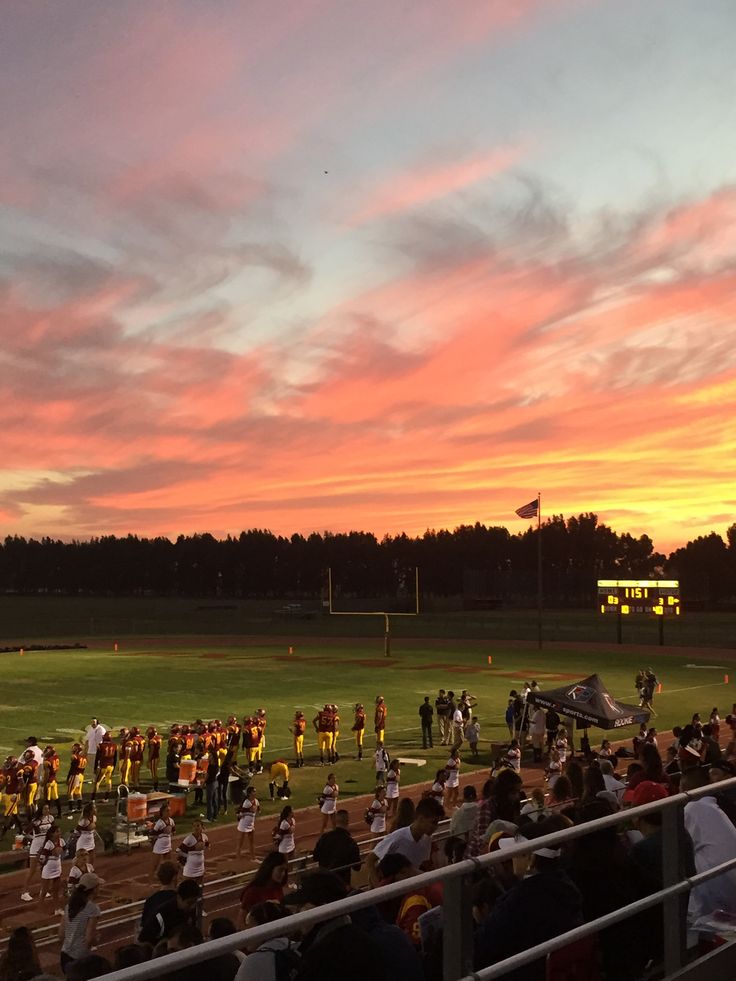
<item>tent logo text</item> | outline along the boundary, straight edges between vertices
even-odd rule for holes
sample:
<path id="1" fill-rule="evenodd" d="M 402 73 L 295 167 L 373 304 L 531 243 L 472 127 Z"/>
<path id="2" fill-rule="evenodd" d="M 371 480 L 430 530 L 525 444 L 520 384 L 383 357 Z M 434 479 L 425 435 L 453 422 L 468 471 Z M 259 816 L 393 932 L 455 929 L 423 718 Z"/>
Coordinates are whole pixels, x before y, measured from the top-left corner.
<path id="1" fill-rule="evenodd" d="M 567 695 L 571 700 L 582 702 L 586 702 L 591 700 L 595 693 L 593 687 L 581 685 L 576 685 L 568 691 Z"/>

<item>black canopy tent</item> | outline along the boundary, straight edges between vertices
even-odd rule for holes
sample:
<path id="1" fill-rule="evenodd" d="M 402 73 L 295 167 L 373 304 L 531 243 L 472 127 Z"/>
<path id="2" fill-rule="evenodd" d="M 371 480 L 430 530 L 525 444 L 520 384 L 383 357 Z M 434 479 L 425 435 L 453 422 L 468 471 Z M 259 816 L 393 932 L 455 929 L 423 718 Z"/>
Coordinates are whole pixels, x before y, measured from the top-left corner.
<path id="1" fill-rule="evenodd" d="M 528 693 L 526 701 L 527 712 L 530 706 L 538 706 L 545 709 L 553 708 L 558 714 L 576 719 L 578 729 L 593 726 L 609 730 L 649 721 L 650 715 L 649 711 L 640 707 L 620 702 L 612 697 L 597 673 L 577 682 L 569 683 L 563 687 L 555 689 Z"/>

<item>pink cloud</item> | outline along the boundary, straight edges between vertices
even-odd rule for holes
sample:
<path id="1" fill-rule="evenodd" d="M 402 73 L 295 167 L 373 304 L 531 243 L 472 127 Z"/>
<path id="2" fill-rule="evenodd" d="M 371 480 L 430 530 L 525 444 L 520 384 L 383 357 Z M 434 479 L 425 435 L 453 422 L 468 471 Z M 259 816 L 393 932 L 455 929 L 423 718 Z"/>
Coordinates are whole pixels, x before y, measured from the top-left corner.
<path id="1" fill-rule="evenodd" d="M 349 219 L 349 224 L 358 225 L 399 212 L 422 206 L 506 171 L 521 159 L 521 150 L 517 147 L 506 147 L 497 149 L 462 160 L 456 160 L 443 164 L 428 164 L 400 174 L 393 174 L 373 190 L 359 208 Z"/>

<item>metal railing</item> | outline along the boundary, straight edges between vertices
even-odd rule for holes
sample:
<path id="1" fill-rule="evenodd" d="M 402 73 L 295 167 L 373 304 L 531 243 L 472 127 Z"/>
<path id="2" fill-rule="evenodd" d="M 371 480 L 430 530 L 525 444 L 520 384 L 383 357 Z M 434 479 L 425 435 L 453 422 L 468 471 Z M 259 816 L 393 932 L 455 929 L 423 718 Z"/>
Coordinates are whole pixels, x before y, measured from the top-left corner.
<path id="1" fill-rule="evenodd" d="M 683 872 L 684 806 L 689 802 L 722 790 L 736 791 L 736 778 L 631 809 L 512 846 L 507 849 L 412 877 L 411 889 L 420 889 L 442 880 L 444 887 L 443 914 L 443 981 L 489 981 L 546 956 L 552 952 L 661 904 L 664 930 L 664 977 L 669 981 L 697 981 L 701 978 L 732 977 L 736 966 L 736 941 L 726 944 L 711 953 L 684 966 L 686 951 L 686 898 L 691 889 L 736 867 L 736 857 L 714 868 L 688 878 Z M 473 971 L 473 922 L 471 906 L 471 877 L 477 872 L 544 847 L 557 847 L 585 836 L 659 811 L 662 815 L 663 888 L 657 892 L 491 966 Z M 106 975 L 106 981 L 143 981 L 154 978 L 246 946 L 252 949 L 273 938 L 303 932 L 329 919 L 407 895 L 407 880 L 352 895 L 335 903 L 294 914 L 282 919 Z"/>

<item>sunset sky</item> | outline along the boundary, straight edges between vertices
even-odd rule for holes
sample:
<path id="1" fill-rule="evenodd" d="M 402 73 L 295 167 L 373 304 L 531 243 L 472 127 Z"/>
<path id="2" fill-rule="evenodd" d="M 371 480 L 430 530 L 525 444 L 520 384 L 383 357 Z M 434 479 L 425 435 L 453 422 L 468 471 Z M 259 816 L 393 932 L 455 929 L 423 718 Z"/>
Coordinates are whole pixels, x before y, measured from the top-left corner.
<path id="1" fill-rule="evenodd" d="M 7 0 L 0 37 L 0 387 L 0 534 L 81 538 L 104 534 L 236 533 L 255 526 L 281 533 L 359 529 L 382 534 L 481 522 L 523 529 L 513 510 L 542 491 L 543 515 L 593 511 L 619 532 L 648 533 L 663 552 L 736 519 L 736 2 L 722 0 Z"/>

